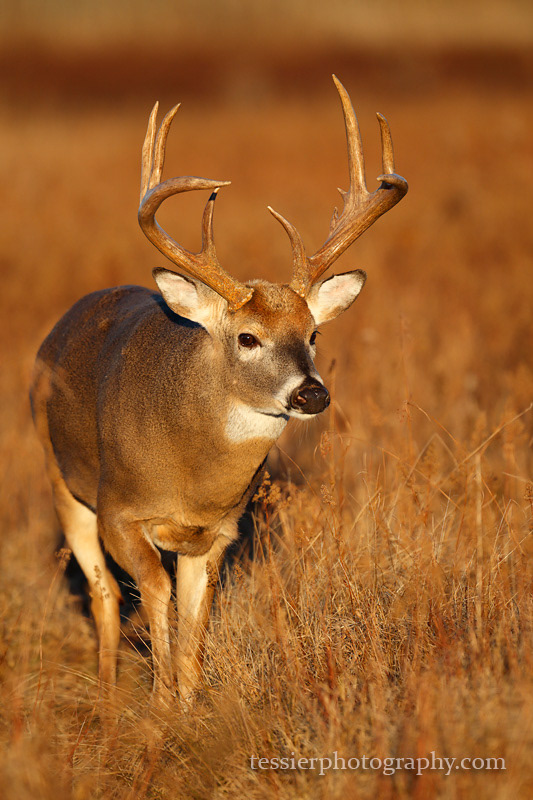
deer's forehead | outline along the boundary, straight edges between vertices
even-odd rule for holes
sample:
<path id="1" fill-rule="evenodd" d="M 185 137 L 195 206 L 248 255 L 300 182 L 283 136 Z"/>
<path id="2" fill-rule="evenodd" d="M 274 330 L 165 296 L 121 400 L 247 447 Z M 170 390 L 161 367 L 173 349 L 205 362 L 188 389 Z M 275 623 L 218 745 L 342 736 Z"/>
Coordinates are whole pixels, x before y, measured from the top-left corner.
<path id="1" fill-rule="evenodd" d="M 264 328 L 276 332 L 288 332 L 288 329 L 304 332 L 313 324 L 312 316 L 306 301 L 287 286 L 257 282 L 254 286 L 254 293 L 249 302 L 235 313 L 235 320 L 239 325 L 246 322 L 254 322 Z"/>

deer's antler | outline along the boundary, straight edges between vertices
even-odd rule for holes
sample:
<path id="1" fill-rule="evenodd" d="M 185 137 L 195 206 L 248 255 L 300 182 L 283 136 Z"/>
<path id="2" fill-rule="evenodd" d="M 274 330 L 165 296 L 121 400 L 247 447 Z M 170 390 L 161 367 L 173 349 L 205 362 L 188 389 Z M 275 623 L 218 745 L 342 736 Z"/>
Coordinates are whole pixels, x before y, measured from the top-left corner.
<path id="1" fill-rule="evenodd" d="M 147 237 L 162 253 L 174 263 L 221 295 L 226 300 L 231 311 L 235 311 L 246 303 L 252 296 L 254 290 L 233 278 L 220 266 L 216 256 L 213 234 L 213 218 L 214 204 L 218 190 L 222 186 L 228 185 L 230 181 L 219 181 L 190 176 L 176 177 L 160 182 L 164 163 L 167 135 L 179 105 L 176 106 L 167 113 L 156 136 L 156 122 L 158 107 L 156 102 L 150 116 L 142 153 L 141 195 L 138 216 L 140 226 Z M 192 253 L 180 245 L 159 226 L 155 219 L 155 215 L 159 207 L 166 198 L 176 194 L 199 189 L 212 190 L 204 211 L 202 222 L 202 247 L 199 253 Z"/>
<path id="2" fill-rule="evenodd" d="M 293 275 L 290 287 L 304 298 L 312 286 L 329 266 L 368 228 L 383 214 L 399 202 L 409 189 L 406 180 L 395 173 L 392 139 L 387 121 L 381 114 L 377 114 L 381 132 L 383 174 L 377 178 L 382 184 L 371 194 L 366 187 L 363 151 L 358 123 L 347 91 L 337 78 L 333 76 L 342 104 L 347 138 L 350 184 L 348 192 L 340 190 L 344 203 L 340 217 L 335 209 L 331 222 L 329 237 L 315 254 L 308 257 L 299 233 L 289 221 L 269 207 L 269 211 L 284 227 L 290 239 L 293 251 Z"/>

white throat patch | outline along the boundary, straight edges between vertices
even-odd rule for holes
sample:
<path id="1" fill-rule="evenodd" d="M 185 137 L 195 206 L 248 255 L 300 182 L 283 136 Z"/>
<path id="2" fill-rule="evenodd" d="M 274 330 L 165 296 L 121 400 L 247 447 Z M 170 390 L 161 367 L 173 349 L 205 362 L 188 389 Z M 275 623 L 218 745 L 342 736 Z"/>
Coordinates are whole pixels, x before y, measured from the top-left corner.
<path id="1" fill-rule="evenodd" d="M 280 436 L 288 420 L 288 415 L 276 412 L 264 412 L 238 402 L 231 406 L 226 422 L 225 433 L 228 440 L 233 443 L 239 443 L 256 438 L 275 440 Z"/>

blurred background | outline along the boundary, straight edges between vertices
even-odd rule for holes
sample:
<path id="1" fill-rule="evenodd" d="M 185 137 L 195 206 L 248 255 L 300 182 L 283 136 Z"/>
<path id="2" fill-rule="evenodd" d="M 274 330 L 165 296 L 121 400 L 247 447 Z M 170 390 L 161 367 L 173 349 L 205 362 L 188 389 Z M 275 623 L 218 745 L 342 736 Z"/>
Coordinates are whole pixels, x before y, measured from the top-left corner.
<path id="1" fill-rule="evenodd" d="M 361 124 L 370 188 L 380 171 L 379 136 L 374 114 L 377 110 L 389 117 L 396 149 L 397 171 L 406 176 L 411 188 L 407 198 L 374 226 L 339 262 L 338 272 L 355 266 L 367 269 L 369 279 L 356 308 L 324 331 L 320 346 L 322 372 L 338 357 L 337 401 L 353 434 L 368 439 L 370 420 L 396 425 L 399 409 L 409 395 L 464 437 L 480 410 L 497 420 L 508 404 L 508 387 L 517 392 L 516 407 L 531 397 L 531 207 L 533 49 L 533 6 L 525 0 L 447 0 L 284 2 L 190 0 L 141 2 L 5 0 L 1 9 L 0 91 L 2 226 L 0 237 L 6 355 L 19 379 L 12 384 L 16 406 L 27 421 L 27 407 L 21 402 L 37 344 L 58 316 L 86 291 L 122 283 L 152 284 L 150 270 L 164 260 L 141 235 L 136 222 L 140 153 L 148 113 L 157 98 L 164 109 L 183 102 L 169 140 L 166 175 L 189 174 L 232 180 L 217 206 L 216 237 L 221 263 L 240 279 L 257 276 L 286 281 L 290 268 L 290 250 L 284 233 L 264 209 L 269 203 L 298 226 L 311 253 L 325 240 L 333 207 L 340 201 L 335 187 L 346 185 L 346 155 L 341 109 L 330 75 L 335 71 L 349 90 Z M 170 200 L 159 214 L 163 225 L 189 249 L 199 248 L 202 195 Z M 296 425 L 298 443 L 309 434 Z"/>
<path id="2" fill-rule="evenodd" d="M 523 81 L 528 71 L 533 23 L 531 4 L 525 0 L 447 0 L 334 0 L 326 5 L 318 0 L 247 0 L 176 0 L 131 1 L 79 0 L 75 4 L 53 0 L 5 0 L 0 11 L 4 98 L 13 103 L 28 91 L 36 102 L 47 104 L 121 103 L 150 100 L 155 94 L 212 99 L 221 102 L 267 102 L 278 95 L 307 93 L 315 98 L 323 92 L 328 71 L 342 71 L 344 79 L 356 79 L 371 92 L 429 92 L 452 80 L 467 85 L 509 84 Z"/>

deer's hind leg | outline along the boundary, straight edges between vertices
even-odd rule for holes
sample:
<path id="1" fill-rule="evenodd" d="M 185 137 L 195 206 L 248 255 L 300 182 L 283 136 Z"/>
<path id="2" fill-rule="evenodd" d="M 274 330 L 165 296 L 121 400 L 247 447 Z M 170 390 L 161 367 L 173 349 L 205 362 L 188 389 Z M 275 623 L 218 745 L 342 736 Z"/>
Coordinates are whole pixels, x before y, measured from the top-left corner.
<path id="1" fill-rule="evenodd" d="M 96 514 L 74 497 L 68 488 L 57 462 L 49 432 L 47 409 L 47 401 L 51 393 L 49 369 L 38 359 L 31 393 L 32 409 L 37 431 L 44 450 L 47 472 L 52 486 L 54 503 L 59 520 L 66 539 L 87 579 L 91 598 L 91 608 L 96 624 L 99 642 L 99 678 L 101 683 L 113 685 L 116 681 L 117 655 L 120 633 L 119 603 L 121 596 L 117 583 L 107 568 L 103 551 L 99 542 Z"/>
<path id="2" fill-rule="evenodd" d="M 116 683 L 117 656 L 120 634 L 120 624 L 119 603 L 121 596 L 117 582 L 108 570 L 98 536 L 96 514 L 74 498 L 62 480 L 62 485 L 55 480 L 53 489 L 55 506 L 66 539 L 88 581 L 92 612 L 97 628 L 99 643 L 99 678 L 102 684 L 112 684 Z"/>

